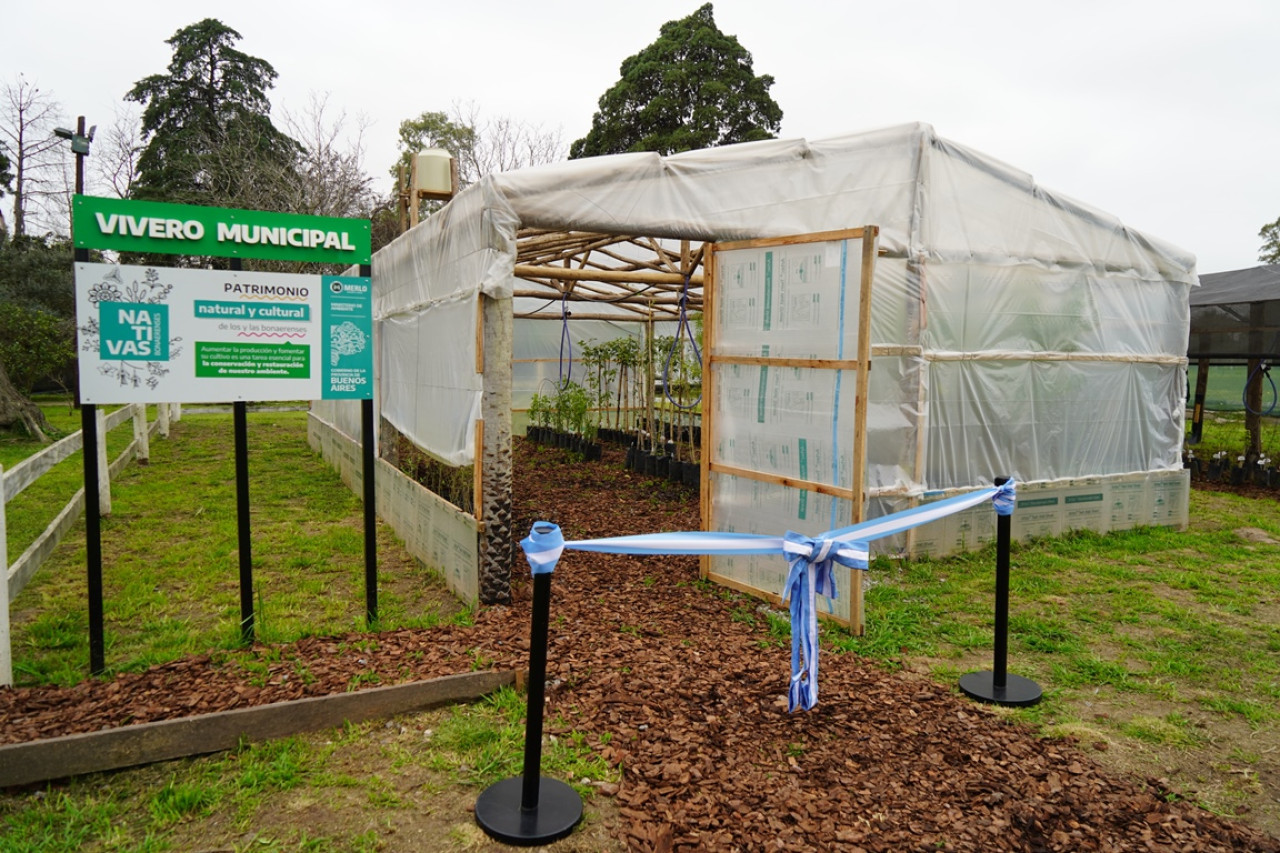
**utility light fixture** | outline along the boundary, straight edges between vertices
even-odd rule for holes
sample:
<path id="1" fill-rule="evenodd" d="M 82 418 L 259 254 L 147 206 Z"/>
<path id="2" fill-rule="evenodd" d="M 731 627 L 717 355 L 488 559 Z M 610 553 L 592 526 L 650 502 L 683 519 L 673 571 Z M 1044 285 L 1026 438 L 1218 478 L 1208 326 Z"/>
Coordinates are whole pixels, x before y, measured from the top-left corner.
<path id="1" fill-rule="evenodd" d="M 96 129 L 96 125 L 89 128 L 86 136 L 81 136 L 74 131 L 70 129 L 58 127 L 53 130 L 56 137 L 71 140 L 71 147 L 74 154 L 89 155 L 89 144 L 93 141 Z"/>

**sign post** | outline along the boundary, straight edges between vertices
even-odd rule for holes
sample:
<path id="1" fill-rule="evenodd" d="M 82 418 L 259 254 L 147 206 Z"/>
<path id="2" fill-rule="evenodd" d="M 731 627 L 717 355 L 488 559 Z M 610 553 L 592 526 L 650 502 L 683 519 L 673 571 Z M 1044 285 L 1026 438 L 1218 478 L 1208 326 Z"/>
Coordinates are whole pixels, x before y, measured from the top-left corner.
<path id="1" fill-rule="evenodd" d="M 254 641 L 254 624 L 249 525 L 246 402 L 333 399 L 361 400 L 372 421 L 373 365 L 370 222 L 363 220 L 75 196 L 73 205 L 80 392 L 87 412 L 98 404 L 232 401 L 235 412 L 237 494 L 241 572 L 241 637 L 246 643 Z M 229 271 L 87 262 L 88 249 L 231 258 Z M 361 276 L 344 276 L 243 271 L 241 261 L 246 258 L 358 265 Z M 371 622 L 376 618 L 376 531 L 372 490 L 366 485 L 366 608 Z M 102 671 L 100 576 L 96 596 L 90 567 L 91 670 Z M 98 525 L 95 467 L 85 455 L 87 529 Z M 372 427 L 362 423 L 365 443 L 372 450 Z M 372 483 L 372 466 L 366 463 L 366 478 Z M 87 443 L 95 430 L 85 429 Z"/>

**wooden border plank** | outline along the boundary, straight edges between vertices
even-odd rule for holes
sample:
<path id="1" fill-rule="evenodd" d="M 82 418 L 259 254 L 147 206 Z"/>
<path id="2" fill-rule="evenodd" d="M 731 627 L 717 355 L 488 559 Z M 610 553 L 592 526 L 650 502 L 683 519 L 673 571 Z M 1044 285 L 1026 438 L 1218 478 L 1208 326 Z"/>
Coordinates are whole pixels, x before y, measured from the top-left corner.
<path id="1" fill-rule="evenodd" d="M 89 773 L 117 769 L 236 748 L 243 737 L 258 740 L 288 736 L 475 699 L 516 681 L 514 671 L 463 673 L 414 683 L 292 701 L 30 742 L 0 746 L 0 787 L 24 785 Z"/>

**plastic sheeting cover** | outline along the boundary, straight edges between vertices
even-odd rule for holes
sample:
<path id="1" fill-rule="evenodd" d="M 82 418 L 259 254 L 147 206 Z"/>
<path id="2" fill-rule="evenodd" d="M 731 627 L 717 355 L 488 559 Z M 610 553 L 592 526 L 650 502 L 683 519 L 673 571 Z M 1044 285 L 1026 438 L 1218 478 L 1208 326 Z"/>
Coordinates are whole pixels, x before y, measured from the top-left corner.
<path id="1" fill-rule="evenodd" d="M 816 233 L 873 224 L 879 227 L 881 251 L 872 296 L 872 404 L 868 426 L 868 485 L 915 490 L 986 486 L 997 472 L 1027 481 L 1176 467 L 1182 422 L 1189 291 L 1196 281 L 1194 256 L 1124 225 L 1114 217 L 1041 187 L 1026 173 L 938 136 L 928 124 L 913 124 L 822 140 L 772 140 L 663 157 L 641 153 L 564 162 L 489 177 L 460 194 L 446 208 L 378 254 L 374 263 L 375 314 L 388 341 L 380 361 L 384 411 L 406 434 L 443 459 L 470 462 L 471 422 L 478 414 L 479 385 L 473 369 L 475 326 L 455 315 L 466 294 L 509 295 L 518 226 L 719 241 Z M 514 361 L 532 357 L 517 349 Z"/>

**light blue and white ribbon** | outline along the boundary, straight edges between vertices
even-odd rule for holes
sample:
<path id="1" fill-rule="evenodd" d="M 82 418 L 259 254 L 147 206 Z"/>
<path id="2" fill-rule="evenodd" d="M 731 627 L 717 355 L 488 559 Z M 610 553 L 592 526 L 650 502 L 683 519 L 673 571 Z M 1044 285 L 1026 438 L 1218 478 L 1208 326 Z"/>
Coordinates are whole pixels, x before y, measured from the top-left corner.
<path id="1" fill-rule="evenodd" d="M 789 689 L 789 710 L 813 708 L 817 703 L 819 634 L 815 596 L 837 597 L 834 564 L 865 571 L 869 563 L 869 541 L 900 533 L 991 500 L 998 515 L 1011 516 L 1017 496 L 1012 479 L 999 486 L 959 495 L 811 537 L 789 531 L 782 537 L 737 533 L 688 531 L 582 540 L 565 541 L 558 526 L 544 521 L 535 522 L 529 536 L 520 543 L 533 574 L 551 573 L 565 549 L 605 553 L 637 555 L 732 555 L 779 554 L 788 561 L 789 569 L 781 599 L 790 604 L 792 643 L 792 671 Z"/>

